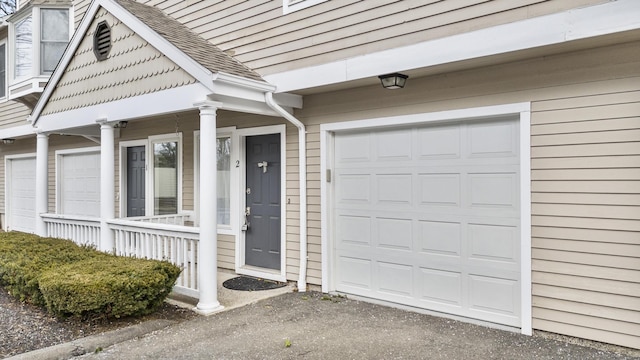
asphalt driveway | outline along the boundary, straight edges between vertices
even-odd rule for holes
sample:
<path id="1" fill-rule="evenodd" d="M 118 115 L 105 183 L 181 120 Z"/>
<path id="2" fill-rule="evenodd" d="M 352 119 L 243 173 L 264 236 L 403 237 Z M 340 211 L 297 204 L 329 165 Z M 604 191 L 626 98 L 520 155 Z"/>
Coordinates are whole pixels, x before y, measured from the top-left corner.
<path id="1" fill-rule="evenodd" d="M 138 338 L 116 344 L 96 353 L 82 356 L 83 359 L 355 359 L 621 359 L 640 358 L 640 351 L 622 351 L 613 347 L 601 349 L 581 346 L 540 336 L 527 336 L 437 317 L 311 292 L 307 293 L 290 293 L 231 310 L 170 326 Z"/>

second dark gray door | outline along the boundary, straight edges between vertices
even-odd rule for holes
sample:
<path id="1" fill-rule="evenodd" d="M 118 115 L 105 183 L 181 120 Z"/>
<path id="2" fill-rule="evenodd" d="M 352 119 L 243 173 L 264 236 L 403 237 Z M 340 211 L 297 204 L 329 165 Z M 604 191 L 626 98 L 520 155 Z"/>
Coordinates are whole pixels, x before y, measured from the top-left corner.
<path id="1" fill-rule="evenodd" d="M 245 264 L 259 267 L 279 270 L 281 265 L 280 257 L 281 247 L 281 206 L 280 202 L 281 196 L 280 188 L 281 160 L 280 134 L 264 135 L 246 137 L 246 202 L 248 227 L 245 234 Z"/>
<path id="2" fill-rule="evenodd" d="M 127 217 L 141 216 L 145 216 L 145 155 L 146 151 L 145 146 L 127 147 Z"/>

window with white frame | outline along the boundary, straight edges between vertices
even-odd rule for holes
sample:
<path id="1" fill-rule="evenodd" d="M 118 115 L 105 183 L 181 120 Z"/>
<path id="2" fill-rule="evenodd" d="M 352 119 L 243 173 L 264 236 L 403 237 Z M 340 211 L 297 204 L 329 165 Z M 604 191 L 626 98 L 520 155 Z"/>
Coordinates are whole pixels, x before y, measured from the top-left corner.
<path id="1" fill-rule="evenodd" d="M 11 39 L 13 52 L 13 79 L 22 79 L 35 76 L 51 74 L 58 63 L 69 41 L 71 33 L 70 12 L 69 8 L 48 8 L 32 7 L 14 14 L 15 18 L 9 18 L 9 22 L 13 24 L 13 30 Z"/>
<path id="2" fill-rule="evenodd" d="M 14 78 L 19 78 L 31 75 L 32 74 L 33 52 L 33 44 L 32 15 L 30 15 L 15 23 L 14 34 Z"/>
<path id="3" fill-rule="evenodd" d="M 150 207 L 153 215 L 177 214 L 181 211 L 182 167 L 182 148 L 181 134 L 171 134 L 173 135 L 157 136 L 150 137 L 151 173 L 151 183 L 150 196 L 146 197 L 151 199 Z"/>
<path id="4" fill-rule="evenodd" d="M 40 14 L 40 60 L 41 74 L 48 74 L 52 73 L 63 54 L 69 40 L 70 31 L 69 26 L 69 9 L 41 9 Z"/>
<path id="5" fill-rule="evenodd" d="M 234 151 L 233 148 L 232 132 L 234 128 L 223 128 L 218 130 L 216 145 L 217 153 L 217 176 L 216 180 L 217 188 L 217 222 L 219 230 L 223 233 L 232 229 L 233 222 L 231 217 L 233 204 L 233 200 L 231 194 L 232 188 L 232 184 L 235 180 L 231 164 L 231 156 Z M 199 171 L 201 164 L 199 156 L 200 148 L 200 136 L 199 131 L 195 131 L 195 174 L 196 192 L 195 190 L 196 203 L 199 203 L 199 198 L 200 188 L 207 184 L 200 184 L 199 177 Z M 197 220 L 201 221 L 198 213 Z"/>
<path id="6" fill-rule="evenodd" d="M 283 10 L 284 14 L 285 14 L 303 9 L 323 2 L 328 1 L 329 0 L 283 0 Z"/>
<path id="7" fill-rule="evenodd" d="M 6 43 L 2 42 L 0 42 L 0 99 L 6 97 L 6 67 L 7 63 L 6 58 Z"/>

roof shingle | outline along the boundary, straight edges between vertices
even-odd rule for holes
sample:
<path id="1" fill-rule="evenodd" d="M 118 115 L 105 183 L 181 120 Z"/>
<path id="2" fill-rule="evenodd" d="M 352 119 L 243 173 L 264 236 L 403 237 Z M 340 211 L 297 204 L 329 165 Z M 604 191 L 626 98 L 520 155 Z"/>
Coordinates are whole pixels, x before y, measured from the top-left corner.
<path id="1" fill-rule="evenodd" d="M 139 19 L 153 30 L 201 65 L 214 73 L 221 72 L 254 80 L 265 81 L 259 74 L 229 55 L 225 53 L 216 46 L 195 33 L 190 29 L 176 20 L 167 15 L 158 8 L 139 3 L 131 0 L 114 0 L 114 1 Z"/>

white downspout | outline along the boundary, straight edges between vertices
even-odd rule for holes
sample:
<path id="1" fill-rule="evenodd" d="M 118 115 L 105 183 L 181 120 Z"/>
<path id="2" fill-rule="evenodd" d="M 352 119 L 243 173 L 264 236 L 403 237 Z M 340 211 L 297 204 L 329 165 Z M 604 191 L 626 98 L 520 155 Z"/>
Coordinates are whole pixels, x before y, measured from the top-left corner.
<path id="1" fill-rule="evenodd" d="M 300 212 L 300 260 L 298 285 L 298 291 L 305 292 L 307 288 L 306 276 L 307 270 L 307 180 L 306 151 L 306 130 L 304 124 L 297 119 L 292 115 L 281 107 L 274 101 L 272 92 L 265 92 L 265 101 L 267 105 L 298 128 L 299 140 L 299 154 Z"/>

